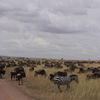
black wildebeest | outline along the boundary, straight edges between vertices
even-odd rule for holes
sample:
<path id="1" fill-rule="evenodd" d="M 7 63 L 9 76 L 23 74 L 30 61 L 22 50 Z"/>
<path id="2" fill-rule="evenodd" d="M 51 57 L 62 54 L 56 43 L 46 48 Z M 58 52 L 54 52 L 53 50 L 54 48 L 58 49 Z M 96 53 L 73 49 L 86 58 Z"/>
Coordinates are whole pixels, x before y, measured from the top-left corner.
<path id="1" fill-rule="evenodd" d="M 17 67 L 12 70 L 11 71 L 11 81 L 13 77 L 16 78 L 16 75 L 22 71 L 24 72 L 24 68 L 22 67 Z"/>
<path id="2" fill-rule="evenodd" d="M 39 69 L 41 70 L 36 70 L 34 74 L 34 76 L 41 75 L 47 76 L 46 75 L 46 71 L 43 69 Z"/>
<path id="3" fill-rule="evenodd" d="M 26 73 L 24 71 L 20 71 L 16 76 L 16 82 L 17 80 L 19 85 L 20 85 L 20 81 L 21 81 L 23 85 L 23 82 L 22 78 L 26 77 Z"/>
<path id="4" fill-rule="evenodd" d="M 56 76 L 67 76 L 67 72 L 63 72 L 59 71 L 57 72 L 51 73 L 48 78 L 51 80 Z"/>
<path id="5" fill-rule="evenodd" d="M 3 74 L 4 75 L 6 71 L 2 69 L 0 69 L 0 77 L 1 79 Z"/>

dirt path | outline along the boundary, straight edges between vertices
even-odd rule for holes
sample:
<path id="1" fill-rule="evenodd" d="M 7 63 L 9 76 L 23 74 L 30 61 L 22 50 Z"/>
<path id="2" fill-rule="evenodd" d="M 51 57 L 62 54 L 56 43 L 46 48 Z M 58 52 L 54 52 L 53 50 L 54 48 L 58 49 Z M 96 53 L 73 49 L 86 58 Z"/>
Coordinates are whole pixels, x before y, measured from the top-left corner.
<path id="1" fill-rule="evenodd" d="M 0 100 L 32 100 L 34 99 L 30 98 L 25 94 L 18 89 L 11 83 L 6 79 L 0 79 Z"/>

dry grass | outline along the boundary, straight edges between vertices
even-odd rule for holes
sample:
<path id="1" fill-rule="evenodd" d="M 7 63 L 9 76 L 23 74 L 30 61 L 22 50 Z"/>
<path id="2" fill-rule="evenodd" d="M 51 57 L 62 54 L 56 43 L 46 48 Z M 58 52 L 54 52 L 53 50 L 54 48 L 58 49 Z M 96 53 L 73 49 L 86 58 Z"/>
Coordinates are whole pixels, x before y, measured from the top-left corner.
<path id="1" fill-rule="evenodd" d="M 29 67 L 24 67 L 26 72 L 26 76 L 28 76 L 22 80 L 24 80 L 24 84 L 19 86 L 16 81 L 11 81 L 12 83 L 22 91 L 23 91 L 27 94 L 33 98 L 37 100 L 100 100 L 100 79 L 92 79 L 88 81 L 86 79 L 86 75 L 87 73 L 82 74 L 78 74 L 77 71 L 79 70 L 77 70 L 73 73 L 68 73 L 69 75 L 72 74 L 77 74 L 79 77 L 79 84 L 78 84 L 74 82 L 73 82 L 70 84 L 71 88 L 67 90 L 66 91 L 66 86 L 61 86 L 61 88 L 63 92 L 59 92 L 58 88 L 57 87 L 57 86 L 54 87 L 54 91 L 52 93 L 51 91 L 51 87 L 52 83 L 51 82 L 48 78 L 48 76 L 47 77 L 41 76 L 39 76 L 35 77 L 34 74 L 34 70 L 33 72 L 29 72 Z M 64 68 L 62 69 L 46 68 L 45 69 L 47 73 L 47 75 L 49 75 L 51 72 L 60 71 L 58 70 L 62 71 L 66 68 L 63 64 Z M 10 72 L 12 68 L 13 70 L 13 67 L 11 67 L 6 69 L 7 73 L 6 71 L 6 78 L 7 76 L 10 82 Z M 92 64 L 90 65 L 88 64 L 89 67 L 96 67 L 100 65 L 98 64 Z M 34 69 L 36 70 L 41 69 L 43 65 L 37 65 L 39 66 Z"/>

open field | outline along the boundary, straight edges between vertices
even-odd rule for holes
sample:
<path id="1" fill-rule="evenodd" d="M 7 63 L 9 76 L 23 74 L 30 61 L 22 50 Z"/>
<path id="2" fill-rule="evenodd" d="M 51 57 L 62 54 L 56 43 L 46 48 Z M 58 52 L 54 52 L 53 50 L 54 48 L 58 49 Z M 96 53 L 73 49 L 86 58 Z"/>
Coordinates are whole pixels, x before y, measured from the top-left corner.
<path id="1" fill-rule="evenodd" d="M 10 78 L 10 73 L 11 69 L 16 68 L 14 67 L 7 67 L 6 69 L 6 73 L 5 77 L 7 77 L 9 81 L 13 82 L 12 83 L 22 91 L 26 93 L 30 96 L 34 98 L 36 100 L 100 100 L 100 79 L 98 78 L 99 79 L 94 79 L 86 80 L 86 75 L 92 72 L 88 72 L 79 74 L 78 71 L 80 69 L 75 69 L 75 71 L 73 72 L 68 72 L 68 76 L 72 74 L 74 74 L 78 75 L 79 80 L 79 84 L 78 84 L 73 81 L 70 85 L 71 88 L 66 90 L 66 86 L 65 85 L 61 86 L 61 88 L 63 92 L 59 92 L 58 87 L 57 89 L 57 85 L 55 85 L 54 90 L 52 93 L 51 88 L 52 83 L 48 78 L 49 74 L 53 72 L 62 71 L 67 68 L 64 64 L 63 62 L 62 64 L 63 68 L 43 68 L 44 64 L 38 65 L 37 66 L 34 70 L 43 69 L 45 69 L 47 74 L 47 77 L 41 76 L 40 75 L 35 77 L 34 75 L 34 71 L 30 72 L 29 69 L 31 67 L 25 66 L 24 67 L 26 73 L 26 77 L 24 79 L 23 77 L 24 84 L 19 86 L 17 82 L 13 80 L 11 81 Z M 96 67 L 100 66 L 100 64 L 98 63 L 84 63 L 84 68 L 89 67 Z M 79 66 L 76 64 L 77 67 L 81 67 Z"/>

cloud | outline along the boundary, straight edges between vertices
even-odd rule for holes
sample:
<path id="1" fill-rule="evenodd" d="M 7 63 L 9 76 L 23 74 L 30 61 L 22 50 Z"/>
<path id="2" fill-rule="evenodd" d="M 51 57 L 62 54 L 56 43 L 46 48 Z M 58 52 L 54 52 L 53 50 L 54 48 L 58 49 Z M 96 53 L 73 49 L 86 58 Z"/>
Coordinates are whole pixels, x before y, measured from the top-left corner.
<path id="1" fill-rule="evenodd" d="M 77 33 L 82 31 L 83 33 L 82 27 L 85 27 L 84 22 L 82 25 L 83 20 L 79 17 L 81 16 L 78 17 L 78 15 L 87 15 L 87 8 L 88 6 L 86 0 L 85 2 L 81 0 L 80 2 L 77 0 L 73 3 L 73 0 L 67 1 L 65 1 L 65 0 L 61 2 L 60 0 L 58 1 L 55 0 L 52 2 L 44 0 L 39 1 L 39 2 L 35 0 L 36 1 L 32 2 L 29 0 L 29 2 L 28 2 L 25 0 L 24 0 L 24 4 L 23 2 L 20 2 L 20 6 L 18 1 L 14 3 L 15 2 L 10 2 L 12 0 L 9 0 L 9 3 L 7 2 L 1 2 L 1 8 L 5 10 L 2 10 L 3 14 L 2 15 L 6 17 L 10 22 L 12 18 L 14 22 L 20 22 L 17 24 L 24 23 L 29 23 L 29 26 L 33 26 L 34 28 L 35 29 L 44 32 L 59 33 L 63 34 L 62 33 L 66 34 L 75 33 L 75 32 Z M 79 21 L 76 20 L 76 15 L 77 17 L 77 18 Z M 45 6 L 44 4 L 45 1 Z"/>
<path id="2" fill-rule="evenodd" d="M 7 46 L 6 50 L 11 50 L 13 54 L 14 53 L 16 52 L 20 57 L 20 54 L 24 56 L 24 54 L 23 53 L 28 52 L 27 53 L 29 54 L 27 55 L 26 53 L 26 56 L 30 56 L 28 55 L 33 56 L 35 55 L 39 57 L 40 53 L 43 57 L 44 54 L 48 53 L 48 51 L 54 52 L 58 52 L 60 49 L 60 47 L 51 43 L 48 42 L 42 38 L 38 37 L 36 37 L 32 34 L 26 34 L 24 35 L 28 38 L 15 39 L 11 39 L 3 41 Z M 30 54 L 30 52 L 33 52 L 33 54 Z M 22 54 L 22 50 L 23 52 Z"/>

